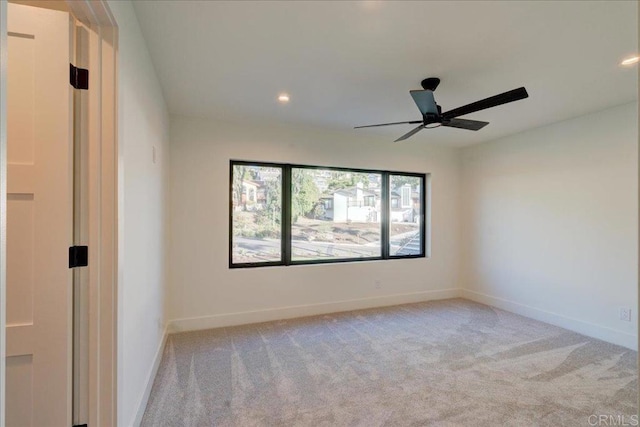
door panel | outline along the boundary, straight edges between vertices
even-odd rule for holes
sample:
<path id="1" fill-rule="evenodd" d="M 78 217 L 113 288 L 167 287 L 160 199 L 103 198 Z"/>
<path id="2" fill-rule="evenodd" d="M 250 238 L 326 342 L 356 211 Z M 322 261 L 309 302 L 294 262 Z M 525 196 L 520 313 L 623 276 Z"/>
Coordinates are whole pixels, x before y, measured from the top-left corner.
<path id="1" fill-rule="evenodd" d="M 14 75 L 13 79 L 20 79 L 20 84 L 15 84 L 8 86 L 8 100 L 9 104 L 8 115 L 8 121 L 11 125 L 7 129 L 8 139 L 17 142 L 8 146 L 7 150 L 8 162 L 14 164 L 33 164 L 34 160 L 34 107 L 35 55 L 35 39 L 33 35 L 17 33 L 9 34 L 8 48 L 10 67 L 10 72 Z"/>
<path id="2" fill-rule="evenodd" d="M 12 218 L 11 225 L 7 231 L 7 246 L 13 249 L 7 254 L 7 263 L 13 267 L 8 270 L 7 279 L 8 283 L 19 283 L 19 286 L 12 286 L 7 289 L 7 298 L 11 303 L 7 305 L 7 315 L 6 322 L 10 325 L 33 324 L 33 290 L 34 268 L 33 264 L 34 240 L 34 201 L 32 193 L 13 193 L 8 196 L 7 216 Z"/>
<path id="3" fill-rule="evenodd" d="M 6 421 L 6 426 L 18 426 L 33 425 L 32 414 L 30 410 L 33 404 L 32 399 L 32 382 L 33 378 L 32 373 L 33 360 L 31 355 L 7 357 L 7 377 L 6 388 L 8 392 L 6 395 L 7 416 Z"/>
<path id="4" fill-rule="evenodd" d="M 7 102 L 8 124 L 7 273 L 7 370 L 6 397 L 7 426 L 71 426 L 71 272 L 68 268 L 68 249 L 72 240 L 72 168 L 69 69 L 69 13 L 12 4 L 8 4 L 8 49 Z"/>

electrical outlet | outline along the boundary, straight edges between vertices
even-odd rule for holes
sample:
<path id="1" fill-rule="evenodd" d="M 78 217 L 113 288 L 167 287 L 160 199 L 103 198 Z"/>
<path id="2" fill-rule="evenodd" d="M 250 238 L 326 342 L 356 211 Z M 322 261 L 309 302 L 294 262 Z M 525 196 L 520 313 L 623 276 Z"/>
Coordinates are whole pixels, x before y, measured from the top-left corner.
<path id="1" fill-rule="evenodd" d="M 375 289 L 381 289 L 382 285 L 381 281 L 379 280 L 375 280 L 374 283 Z"/>
<path id="2" fill-rule="evenodd" d="M 630 322 L 631 320 L 631 308 L 620 308 L 620 310 L 619 314 L 620 320 Z"/>
<path id="3" fill-rule="evenodd" d="M 152 160 L 153 164 L 156 164 L 157 160 L 156 147 L 154 146 L 152 146 Z"/>

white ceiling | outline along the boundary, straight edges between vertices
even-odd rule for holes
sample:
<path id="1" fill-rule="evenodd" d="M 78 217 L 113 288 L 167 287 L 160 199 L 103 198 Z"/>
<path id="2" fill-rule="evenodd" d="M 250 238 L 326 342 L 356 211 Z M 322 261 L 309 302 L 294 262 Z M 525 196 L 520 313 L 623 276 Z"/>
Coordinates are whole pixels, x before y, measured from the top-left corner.
<path id="1" fill-rule="evenodd" d="M 171 113 L 234 120 L 274 121 L 309 126 L 348 130 L 356 125 L 421 119 L 419 113 L 409 94 L 409 89 L 420 89 L 420 81 L 430 75 L 442 78 L 435 97 L 444 111 L 524 85 L 530 94 L 528 99 L 465 116 L 492 124 L 477 132 L 446 128 L 423 131 L 408 141 L 415 143 L 470 145 L 637 99 L 637 67 L 623 68 L 617 64 L 625 57 L 637 51 L 637 8 L 635 1 L 570 1 L 562 2 L 524 1 L 424 2 L 247 2 L 135 1 L 135 8 Z M 386 136 L 392 140 L 411 129 L 410 125 L 351 131 Z M 282 106 L 275 100 L 279 92 L 289 92 L 292 102 Z"/>

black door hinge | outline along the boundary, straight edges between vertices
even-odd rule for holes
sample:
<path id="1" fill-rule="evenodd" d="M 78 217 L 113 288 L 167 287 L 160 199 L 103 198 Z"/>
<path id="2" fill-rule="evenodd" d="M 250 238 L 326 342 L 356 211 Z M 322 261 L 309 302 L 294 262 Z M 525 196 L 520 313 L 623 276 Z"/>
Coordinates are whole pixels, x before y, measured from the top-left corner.
<path id="1" fill-rule="evenodd" d="M 88 427 L 88 426 L 87 424 L 84 424 L 80 425 L 75 425 L 72 427 Z"/>
<path id="2" fill-rule="evenodd" d="M 88 266 L 88 246 L 73 246 L 69 248 L 69 268 L 82 267 Z"/>
<path id="3" fill-rule="evenodd" d="M 76 67 L 72 64 L 70 64 L 70 83 L 73 87 L 77 89 L 88 90 L 89 86 L 89 70 Z"/>

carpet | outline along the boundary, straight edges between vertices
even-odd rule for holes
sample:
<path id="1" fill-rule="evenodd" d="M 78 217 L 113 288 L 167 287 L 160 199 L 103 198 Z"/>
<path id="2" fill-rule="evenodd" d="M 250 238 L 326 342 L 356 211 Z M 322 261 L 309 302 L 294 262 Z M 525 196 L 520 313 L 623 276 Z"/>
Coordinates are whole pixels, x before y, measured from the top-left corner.
<path id="1" fill-rule="evenodd" d="M 636 411 L 637 377 L 637 352 L 524 317 L 463 299 L 451 299 L 169 335 L 141 426 L 496 426 L 568 426 L 591 425 L 601 415 L 629 422 Z"/>

